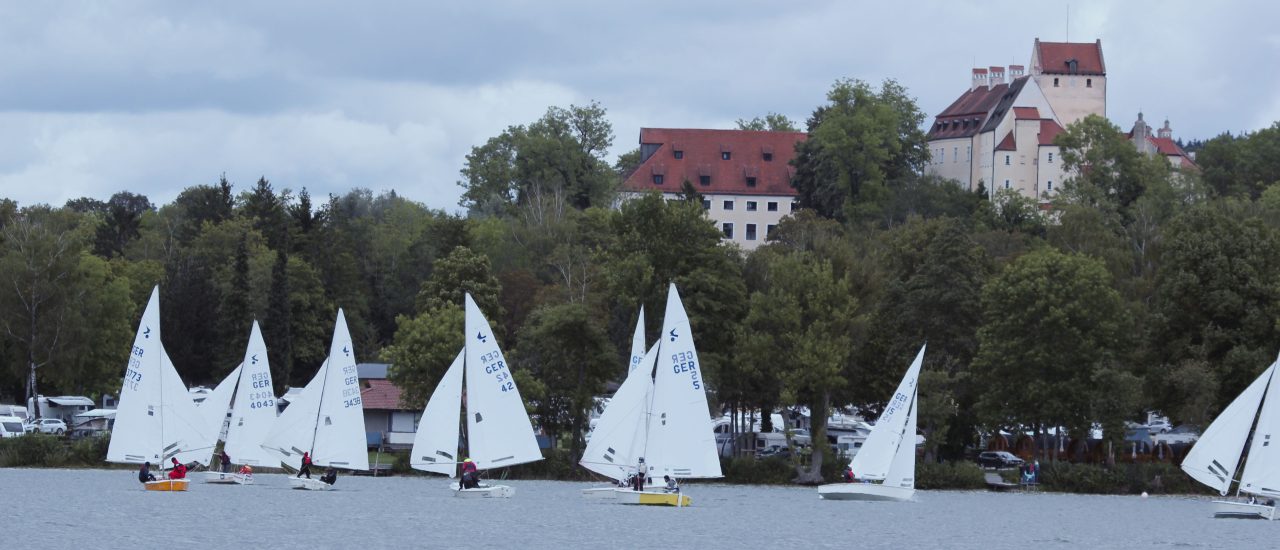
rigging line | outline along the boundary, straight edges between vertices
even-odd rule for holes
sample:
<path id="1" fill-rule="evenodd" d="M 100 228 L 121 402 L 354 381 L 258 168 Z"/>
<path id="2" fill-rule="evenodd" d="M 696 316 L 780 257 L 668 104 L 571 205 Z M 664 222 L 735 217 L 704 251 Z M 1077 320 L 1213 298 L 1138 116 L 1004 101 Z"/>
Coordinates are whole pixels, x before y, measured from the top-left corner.
<path id="1" fill-rule="evenodd" d="M 320 422 L 319 418 L 321 414 L 329 372 L 330 364 L 333 358 L 331 354 L 326 360 L 322 366 L 323 375 L 319 398 L 317 403 L 312 436 L 308 447 L 313 463 L 315 459 L 315 450 L 314 448 Z"/>

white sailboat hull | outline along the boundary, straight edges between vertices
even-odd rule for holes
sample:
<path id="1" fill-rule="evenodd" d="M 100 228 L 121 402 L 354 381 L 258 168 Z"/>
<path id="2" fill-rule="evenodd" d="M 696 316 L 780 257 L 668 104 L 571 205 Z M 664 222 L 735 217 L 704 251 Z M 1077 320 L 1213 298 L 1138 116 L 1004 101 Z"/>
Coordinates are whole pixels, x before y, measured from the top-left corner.
<path id="1" fill-rule="evenodd" d="M 211 484 L 246 485 L 254 484 L 254 482 L 252 474 L 226 473 L 220 472 L 204 472 L 204 482 Z"/>
<path id="2" fill-rule="evenodd" d="M 869 483 L 838 483 L 822 485 L 818 489 L 820 498 L 828 500 L 896 501 L 911 501 L 915 493 L 915 488 L 908 488 Z"/>
<path id="3" fill-rule="evenodd" d="M 290 479 L 290 486 L 294 489 L 320 491 L 331 491 L 333 486 L 318 479 L 314 479 L 291 477 Z"/>
<path id="4" fill-rule="evenodd" d="M 514 495 L 515 491 L 513 487 L 502 485 L 482 485 L 476 488 L 463 489 L 458 485 L 454 485 L 454 496 L 461 498 L 510 498 Z"/>
<path id="5" fill-rule="evenodd" d="M 618 488 L 613 490 L 614 494 L 614 500 L 622 504 L 663 506 L 686 507 L 691 505 L 691 497 L 678 493 L 670 493 L 663 491 L 638 491 L 628 488 Z"/>
<path id="6" fill-rule="evenodd" d="M 614 500 L 616 496 L 616 492 L 617 487 L 594 487 L 596 488 L 582 489 L 582 497 L 586 499 L 603 500 Z"/>
<path id="7" fill-rule="evenodd" d="M 1242 501 L 1213 501 L 1214 511 L 1214 517 L 1221 518 L 1262 519 L 1274 520 L 1278 519 L 1275 513 L 1276 507 L 1272 505 L 1258 504 L 1252 504 Z"/>

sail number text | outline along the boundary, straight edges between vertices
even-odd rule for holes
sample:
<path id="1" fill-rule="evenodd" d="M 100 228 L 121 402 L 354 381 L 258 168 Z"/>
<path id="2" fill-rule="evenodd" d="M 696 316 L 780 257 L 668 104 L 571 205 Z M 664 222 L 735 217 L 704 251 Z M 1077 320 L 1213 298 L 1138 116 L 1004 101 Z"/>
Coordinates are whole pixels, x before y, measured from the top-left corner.
<path id="1" fill-rule="evenodd" d="M 344 381 L 344 385 L 349 387 L 343 389 L 342 393 L 344 408 L 358 407 L 362 405 L 362 401 L 358 384 L 357 368 L 353 365 L 343 366 L 343 373 L 347 375 Z"/>
<path id="2" fill-rule="evenodd" d="M 674 374 L 680 374 L 686 372 L 690 373 L 691 380 L 693 389 L 698 390 L 702 389 L 695 359 L 696 357 L 692 351 L 682 352 L 671 354 L 672 367 Z"/>
<path id="3" fill-rule="evenodd" d="M 133 391 L 137 391 L 138 387 L 138 383 L 142 380 L 142 373 L 137 370 L 135 370 L 138 365 L 136 359 L 131 359 L 129 368 L 127 370 L 124 379 L 124 386 Z"/>
<path id="4" fill-rule="evenodd" d="M 515 387 L 504 361 L 500 359 L 500 353 L 496 350 L 480 356 L 480 360 L 485 366 L 485 370 L 486 374 L 493 374 L 499 385 L 501 392 L 513 391 Z"/>

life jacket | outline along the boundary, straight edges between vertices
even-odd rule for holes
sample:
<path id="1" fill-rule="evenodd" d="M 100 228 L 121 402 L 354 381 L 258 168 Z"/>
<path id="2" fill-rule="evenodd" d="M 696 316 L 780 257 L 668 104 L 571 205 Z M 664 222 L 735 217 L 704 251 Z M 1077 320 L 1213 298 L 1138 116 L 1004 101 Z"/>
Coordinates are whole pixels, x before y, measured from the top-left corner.
<path id="1" fill-rule="evenodd" d="M 312 460 L 309 454 L 304 454 L 303 458 L 302 459 L 302 463 L 304 466 L 308 466 L 312 465 Z"/>
<path id="2" fill-rule="evenodd" d="M 464 462 L 462 466 L 462 473 L 474 473 L 478 470 L 474 462 Z"/>

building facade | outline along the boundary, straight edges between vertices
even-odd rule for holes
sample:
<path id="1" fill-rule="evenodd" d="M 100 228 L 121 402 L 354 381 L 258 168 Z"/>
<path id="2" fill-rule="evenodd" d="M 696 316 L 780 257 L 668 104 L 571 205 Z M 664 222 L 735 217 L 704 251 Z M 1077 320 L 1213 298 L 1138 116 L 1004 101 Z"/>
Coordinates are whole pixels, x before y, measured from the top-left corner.
<path id="1" fill-rule="evenodd" d="M 731 130 L 642 128 L 640 134 L 641 164 L 623 181 L 622 189 L 625 195 L 659 191 L 668 200 L 678 199 L 686 181 L 703 196 L 703 207 L 727 240 L 737 244 L 745 250 L 752 250 L 762 244 L 782 218 L 796 209 L 796 194 L 790 183 L 793 173 L 790 163 L 795 154 L 795 145 L 806 138 L 805 133 Z"/>

